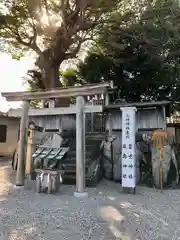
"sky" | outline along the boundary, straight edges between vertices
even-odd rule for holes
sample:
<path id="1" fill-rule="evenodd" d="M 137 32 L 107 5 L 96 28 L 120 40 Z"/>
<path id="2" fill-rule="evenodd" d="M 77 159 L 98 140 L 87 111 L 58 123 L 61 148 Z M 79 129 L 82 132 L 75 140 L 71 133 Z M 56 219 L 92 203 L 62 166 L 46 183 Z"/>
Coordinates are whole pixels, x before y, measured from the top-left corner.
<path id="1" fill-rule="evenodd" d="M 0 54 L 0 111 L 5 112 L 6 112 L 11 108 L 17 108 L 21 107 L 21 102 L 8 102 L 1 96 L 1 92 L 8 92 L 23 91 L 27 90 L 28 86 L 24 84 L 23 79 L 26 75 L 26 73 L 28 69 L 32 69 L 34 65 L 34 58 L 31 56 L 27 56 L 18 61 L 17 60 L 13 60 L 10 54 L 9 54 L 4 53 Z M 76 66 L 76 63 L 77 59 L 63 62 L 62 66 L 61 67 L 64 71 L 67 67 L 72 68 Z M 86 51 L 82 50 L 84 51 L 80 52 L 79 57 L 82 61 L 86 55 Z"/>
<path id="2" fill-rule="evenodd" d="M 27 85 L 26 87 L 24 83 L 22 78 L 26 75 L 27 70 L 33 66 L 34 61 L 32 57 L 27 57 L 23 58 L 19 61 L 15 60 L 12 59 L 11 55 L 6 54 L 4 53 L 5 54 L 0 54 L 0 93 L 2 92 L 6 92 L 23 91 L 27 89 Z M 8 102 L 0 95 L 0 111 L 6 112 L 10 108 L 17 108 L 21 106 L 21 102 Z"/>

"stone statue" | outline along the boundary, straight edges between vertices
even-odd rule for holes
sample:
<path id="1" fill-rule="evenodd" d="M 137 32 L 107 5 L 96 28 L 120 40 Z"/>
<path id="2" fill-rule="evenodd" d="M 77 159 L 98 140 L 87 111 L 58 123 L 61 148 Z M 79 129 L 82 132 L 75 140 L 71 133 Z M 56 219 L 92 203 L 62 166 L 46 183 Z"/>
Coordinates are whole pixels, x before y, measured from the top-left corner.
<path id="1" fill-rule="evenodd" d="M 166 132 L 162 130 L 157 130 L 159 131 L 155 131 L 152 135 L 151 147 L 152 161 L 152 170 L 153 180 L 155 187 L 160 188 L 161 186 L 161 178 L 160 169 L 162 169 L 162 180 L 163 188 L 166 184 L 167 186 L 168 175 L 170 168 L 171 162 L 174 164 L 175 168 L 176 180 L 176 184 L 178 184 L 179 180 L 178 164 L 177 159 L 175 145 L 173 136 L 171 136 Z"/>
<path id="2" fill-rule="evenodd" d="M 105 178 L 110 179 L 108 180 L 112 179 L 116 181 L 121 181 L 122 171 L 122 156 L 121 152 L 122 148 L 120 144 L 118 138 L 117 140 L 115 135 L 111 137 L 107 138 L 105 142 L 104 140 L 102 144 L 103 146 L 103 156 L 104 174 Z M 147 159 L 145 154 L 147 150 L 147 144 L 143 144 L 142 134 L 137 134 L 136 137 L 135 153 L 136 159 L 136 183 L 138 184 L 141 178 L 140 168 L 142 161 L 145 165 L 147 163 Z M 144 149 L 144 152 L 141 150 Z"/>

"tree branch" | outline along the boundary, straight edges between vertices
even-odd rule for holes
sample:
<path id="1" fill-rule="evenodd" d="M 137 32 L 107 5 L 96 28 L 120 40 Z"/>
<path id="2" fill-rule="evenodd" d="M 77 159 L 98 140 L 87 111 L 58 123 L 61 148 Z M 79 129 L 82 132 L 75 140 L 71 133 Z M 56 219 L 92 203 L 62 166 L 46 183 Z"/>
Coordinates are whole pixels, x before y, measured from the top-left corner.
<path id="1" fill-rule="evenodd" d="M 33 35 L 31 37 L 29 36 L 30 41 L 29 42 L 30 45 L 28 46 L 33 50 L 39 55 L 41 54 L 41 51 L 39 47 L 38 46 L 36 40 L 37 42 L 37 31 L 36 26 L 34 21 L 34 17 L 31 10 L 30 10 L 28 6 L 27 5 L 28 11 L 28 12 L 32 21 L 32 23 L 28 18 L 28 21 L 31 26 L 33 31 Z"/>
<path id="2" fill-rule="evenodd" d="M 13 32 L 14 37 L 18 43 L 19 43 L 25 46 L 26 47 L 30 48 L 35 51 L 38 55 L 41 54 L 41 50 L 40 49 L 37 45 L 35 41 L 34 40 L 33 41 L 34 37 L 35 36 L 29 37 L 29 41 L 28 42 L 24 41 L 20 35 L 19 31 L 18 29 L 14 29 L 9 26 L 5 27 L 11 31 L 12 34 Z"/>
<path id="3" fill-rule="evenodd" d="M 66 53 L 65 59 L 71 58 L 75 58 L 78 52 L 80 51 L 82 44 L 83 43 L 89 40 L 93 40 L 92 39 L 91 37 L 84 38 L 86 37 L 82 38 L 78 36 L 78 38 L 76 35 L 76 39 L 80 38 L 74 42 L 78 42 L 76 46 L 73 50 L 68 53 Z"/>

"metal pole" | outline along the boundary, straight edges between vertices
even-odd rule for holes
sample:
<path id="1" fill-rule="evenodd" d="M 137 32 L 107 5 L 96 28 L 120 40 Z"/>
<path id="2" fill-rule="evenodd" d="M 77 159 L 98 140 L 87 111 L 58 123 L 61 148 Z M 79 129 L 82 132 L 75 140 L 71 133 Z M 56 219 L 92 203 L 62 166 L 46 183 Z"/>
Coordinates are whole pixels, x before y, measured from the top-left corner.
<path id="1" fill-rule="evenodd" d="M 76 116 L 76 191 L 79 193 L 83 193 L 84 187 L 84 165 L 84 136 L 83 138 L 84 132 L 83 128 L 84 126 L 84 116 L 83 109 L 84 101 L 83 97 L 79 96 L 78 96 L 76 100 L 77 111 Z"/>
<path id="2" fill-rule="evenodd" d="M 24 186 L 25 168 L 25 154 L 26 136 L 27 132 L 28 118 L 29 102 L 27 101 L 23 101 L 23 109 L 21 118 L 20 123 L 20 137 L 18 147 L 18 162 L 17 169 L 16 182 L 16 186 Z"/>

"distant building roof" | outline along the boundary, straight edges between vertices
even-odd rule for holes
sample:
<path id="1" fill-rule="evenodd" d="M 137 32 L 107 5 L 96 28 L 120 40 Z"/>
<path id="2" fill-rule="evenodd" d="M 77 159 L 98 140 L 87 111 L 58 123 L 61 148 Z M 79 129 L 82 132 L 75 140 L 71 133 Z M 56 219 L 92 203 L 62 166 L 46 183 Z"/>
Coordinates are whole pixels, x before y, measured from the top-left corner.
<path id="1" fill-rule="evenodd" d="M 15 108 L 17 109 L 10 108 L 7 114 L 10 118 L 11 117 L 21 118 L 22 108 Z"/>
<path id="2" fill-rule="evenodd" d="M 117 109 L 121 107 L 135 107 L 140 108 L 149 107 L 153 107 L 164 106 L 169 105 L 172 103 L 169 101 L 153 101 L 149 102 L 129 102 L 131 103 L 125 102 L 113 104 L 109 104 L 111 105 L 106 106 L 106 108 L 111 109 L 117 108 Z"/>
<path id="3" fill-rule="evenodd" d="M 8 116 L 7 113 L 1 112 L 0 110 L 0 116 Z"/>
<path id="4" fill-rule="evenodd" d="M 1 112 L 0 110 L 0 117 L 14 118 L 19 118 L 21 117 L 10 115 L 9 116 L 9 112 Z"/>
<path id="5" fill-rule="evenodd" d="M 108 112 L 120 110 L 121 107 L 131 107 L 142 108 L 140 109 L 145 108 L 162 107 L 164 107 L 162 106 L 166 107 L 166 113 L 168 117 L 170 112 L 170 108 L 171 102 L 169 101 L 152 101 L 150 102 L 125 102 L 113 104 L 110 104 L 106 106 L 104 106 L 104 111 L 107 111 Z"/>

